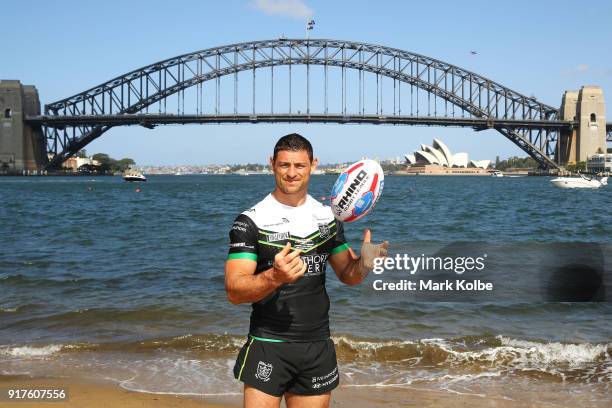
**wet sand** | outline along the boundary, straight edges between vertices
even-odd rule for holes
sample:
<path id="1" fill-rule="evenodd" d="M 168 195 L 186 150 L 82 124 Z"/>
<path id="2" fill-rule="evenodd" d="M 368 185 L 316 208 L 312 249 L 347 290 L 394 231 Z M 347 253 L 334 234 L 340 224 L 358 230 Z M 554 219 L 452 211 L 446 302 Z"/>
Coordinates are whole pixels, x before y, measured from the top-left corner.
<path id="1" fill-rule="evenodd" d="M 146 407 L 159 408 L 222 408 L 228 406 L 210 402 L 202 397 L 191 397 L 172 395 L 165 395 L 135 392 L 126 390 L 114 384 L 101 382 L 83 381 L 76 379 L 52 378 L 30 378 L 22 376 L 0 376 L 0 385 L 3 395 L 0 399 L 0 407 L 34 408 L 43 407 L 70 408 L 110 408 L 114 407 L 131 408 L 142 408 Z M 6 398 L 6 392 L 10 388 L 46 389 L 44 388 L 68 389 L 68 401 L 44 402 L 32 402 L 28 401 L 8 402 Z"/>
<path id="2" fill-rule="evenodd" d="M 444 407 L 505 408 L 527 407 L 531 408 L 582 407 L 601 407 L 610 406 L 605 403 L 592 403 L 563 390 L 561 385 L 558 392 L 538 393 L 519 392 L 515 396 L 493 397 L 475 394 L 460 394 L 436 390 L 420 389 L 405 389 L 390 387 L 357 387 L 343 386 L 333 392 L 331 407 L 361 408 L 372 407 L 398 408 L 407 407 L 440 408 Z M 128 391 L 112 383 L 87 381 L 67 378 L 31 378 L 24 376 L 0 376 L 0 388 L 5 395 L 8 388 L 33 388 L 37 389 L 52 388 L 68 388 L 69 397 L 68 401 L 56 402 L 9 402 L 5 399 L 0 399 L 0 407 L 15 407 L 100 408 L 118 407 L 129 408 L 139 408 L 143 407 L 164 408 L 178 407 L 185 408 L 216 408 L 241 407 L 241 396 L 212 397 L 154 394 Z"/>

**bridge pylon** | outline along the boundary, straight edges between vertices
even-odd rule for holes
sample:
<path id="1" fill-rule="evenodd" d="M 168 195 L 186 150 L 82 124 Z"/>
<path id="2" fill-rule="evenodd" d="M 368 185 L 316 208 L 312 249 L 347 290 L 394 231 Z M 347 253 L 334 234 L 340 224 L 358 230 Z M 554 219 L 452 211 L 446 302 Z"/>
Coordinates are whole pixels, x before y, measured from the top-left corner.
<path id="1" fill-rule="evenodd" d="M 557 162 L 564 166 L 586 161 L 591 155 L 599 153 L 606 153 L 607 149 L 605 106 L 603 91 L 600 86 L 583 86 L 579 91 L 571 90 L 566 91 L 562 97 L 561 110 L 562 120 L 577 122 L 577 125 L 560 131 L 560 138 L 557 150 Z"/>
<path id="2" fill-rule="evenodd" d="M 24 174 L 40 174 L 47 163 L 46 146 L 46 141 L 40 125 L 32 124 L 25 122 L 26 117 L 40 115 L 41 111 L 39 96 L 35 86 L 29 85 L 22 85 L 19 80 L 0 80 L 0 174 L 8 175 L 13 174 L 19 175 Z"/>

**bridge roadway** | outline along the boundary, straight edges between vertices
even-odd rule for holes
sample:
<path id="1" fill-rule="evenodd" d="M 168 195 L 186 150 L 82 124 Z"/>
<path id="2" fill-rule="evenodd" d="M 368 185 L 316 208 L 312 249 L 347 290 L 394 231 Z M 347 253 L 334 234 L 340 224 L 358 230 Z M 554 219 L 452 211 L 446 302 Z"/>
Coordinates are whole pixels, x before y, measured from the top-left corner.
<path id="1" fill-rule="evenodd" d="M 296 114 L 265 114 L 193 115 L 185 114 L 177 115 L 167 114 L 140 114 L 53 116 L 47 115 L 26 117 L 26 122 L 53 128 L 62 128 L 66 126 L 99 126 L 140 125 L 146 127 L 153 127 L 157 125 L 176 124 L 210 124 L 233 123 L 345 123 L 368 124 L 419 125 L 472 127 L 478 130 L 517 127 L 528 129 L 548 129 L 552 130 L 569 129 L 579 125 L 576 121 L 507 119 L 447 117 L 382 115 Z"/>

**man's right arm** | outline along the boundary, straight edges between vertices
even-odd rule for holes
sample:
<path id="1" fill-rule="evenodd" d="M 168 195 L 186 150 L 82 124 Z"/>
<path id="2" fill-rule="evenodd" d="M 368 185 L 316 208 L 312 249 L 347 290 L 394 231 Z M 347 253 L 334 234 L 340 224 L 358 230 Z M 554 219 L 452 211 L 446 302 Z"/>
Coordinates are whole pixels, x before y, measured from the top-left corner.
<path id="1" fill-rule="evenodd" d="M 225 288 L 229 301 L 234 304 L 247 303 L 254 303 L 264 298 L 278 287 L 276 283 L 271 279 L 269 270 L 264 271 L 256 275 L 255 274 L 257 262 L 247 259 L 227 259 L 225 265 Z"/>
<path id="2" fill-rule="evenodd" d="M 302 276 L 306 270 L 306 265 L 299 256 L 300 252 L 298 249 L 290 252 L 291 246 L 288 242 L 285 247 L 275 256 L 273 267 L 258 274 L 255 274 L 257 262 L 250 259 L 228 259 L 225 264 L 225 288 L 229 301 L 234 304 L 258 302 L 284 284 L 294 282 Z"/>

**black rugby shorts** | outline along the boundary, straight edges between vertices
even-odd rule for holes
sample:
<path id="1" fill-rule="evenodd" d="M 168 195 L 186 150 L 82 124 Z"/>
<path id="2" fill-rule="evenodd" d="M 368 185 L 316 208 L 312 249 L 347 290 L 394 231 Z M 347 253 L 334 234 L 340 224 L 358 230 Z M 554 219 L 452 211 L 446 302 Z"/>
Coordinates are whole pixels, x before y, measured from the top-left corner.
<path id="1" fill-rule="evenodd" d="M 331 391 L 339 385 L 339 375 L 334 344 L 331 339 L 309 342 L 271 341 L 249 336 L 246 343 L 239 352 L 234 368 L 234 374 L 235 378 L 267 394 L 275 396 L 282 396 L 285 392 L 301 395 L 318 395 Z"/>

